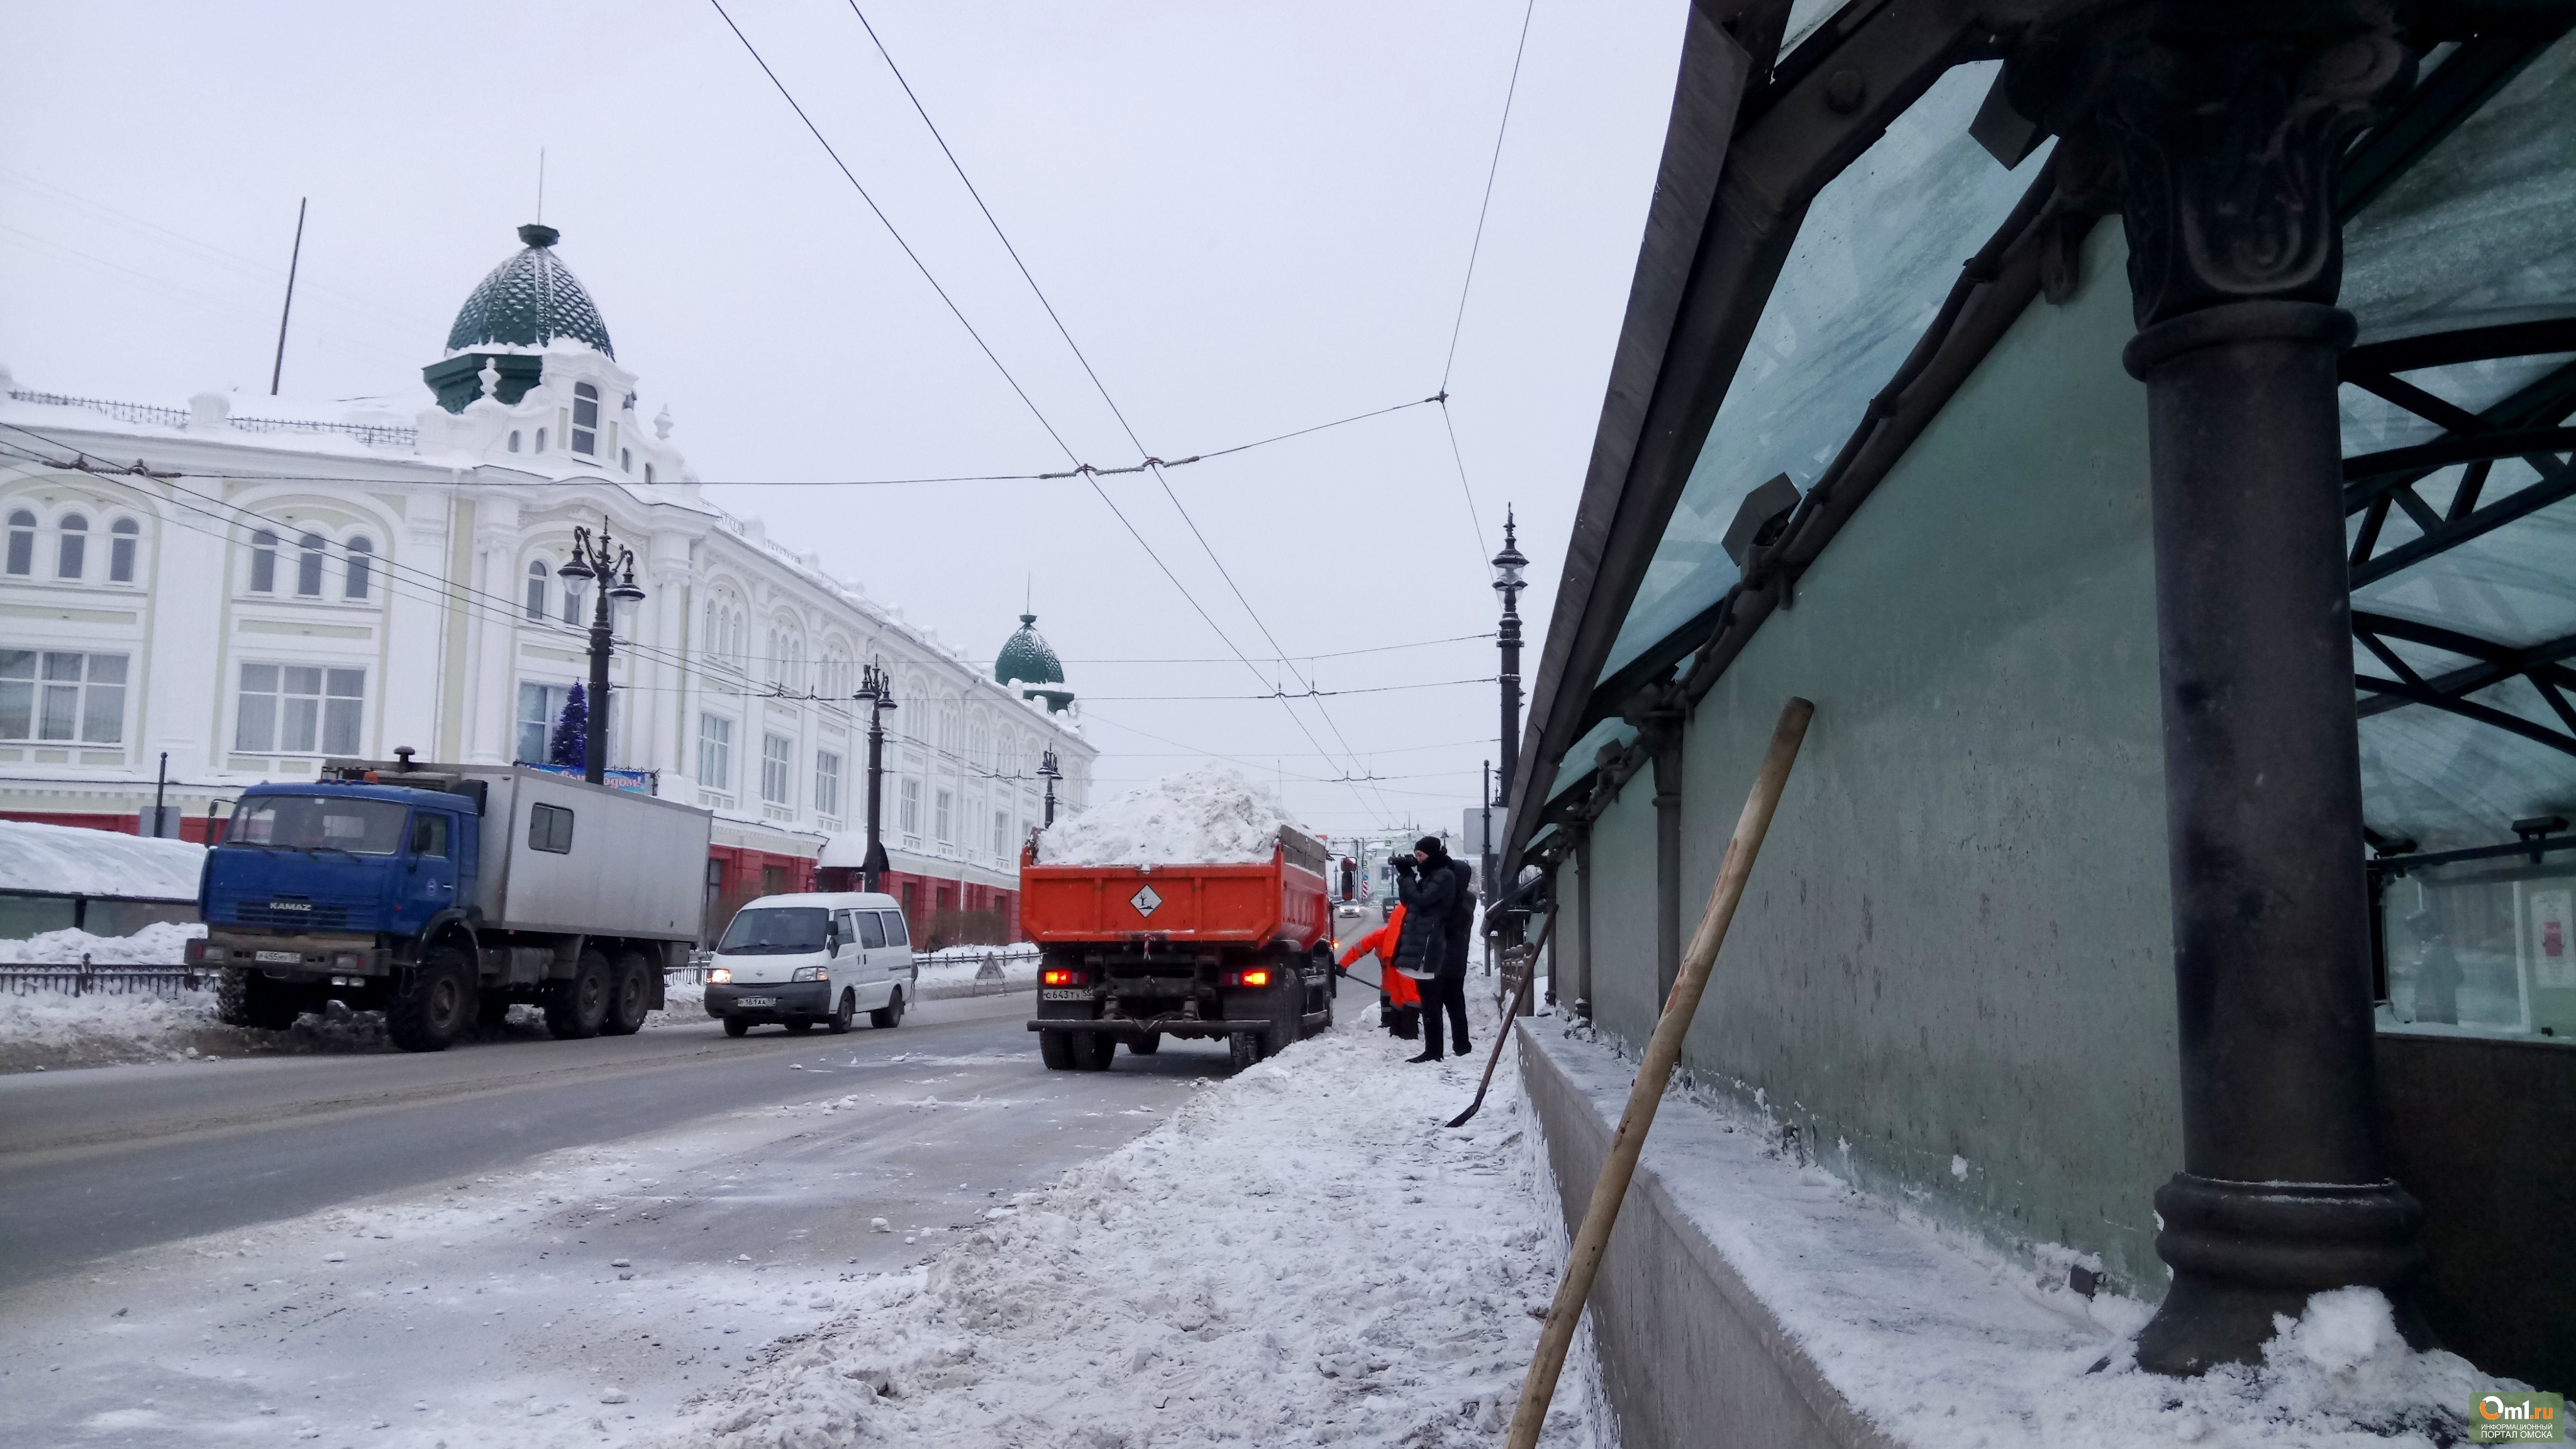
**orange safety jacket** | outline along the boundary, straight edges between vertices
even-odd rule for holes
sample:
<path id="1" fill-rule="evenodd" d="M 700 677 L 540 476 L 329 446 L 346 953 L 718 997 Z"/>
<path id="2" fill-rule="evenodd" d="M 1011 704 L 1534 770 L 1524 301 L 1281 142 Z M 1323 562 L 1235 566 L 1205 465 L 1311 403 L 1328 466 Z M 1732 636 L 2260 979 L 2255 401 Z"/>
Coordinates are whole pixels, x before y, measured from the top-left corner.
<path id="1" fill-rule="evenodd" d="M 1401 934 L 1406 907 L 1398 905 L 1391 909 L 1385 922 L 1379 929 L 1360 939 L 1340 960 L 1339 964 L 1346 968 L 1362 954 L 1375 954 L 1380 962 L 1381 990 L 1388 996 L 1390 1005 L 1397 1008 L 1417 1006 L 1421 1000 L 1414 981 L 1393 969 L 1392 962 Z"/>

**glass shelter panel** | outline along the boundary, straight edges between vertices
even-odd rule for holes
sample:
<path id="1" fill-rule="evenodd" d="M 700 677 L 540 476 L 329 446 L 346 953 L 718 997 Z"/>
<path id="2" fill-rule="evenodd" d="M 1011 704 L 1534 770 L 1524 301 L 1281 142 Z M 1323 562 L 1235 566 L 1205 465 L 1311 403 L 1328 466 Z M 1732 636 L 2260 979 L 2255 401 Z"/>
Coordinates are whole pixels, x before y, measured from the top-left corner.
<path id="1" fill-rule="evenodd" d="M 2007 173 L 1967 133 L 2001 62 L 1979 62 L 1950 69 L 1870 150 L 1824 187 L 1812 203 L 1602 673 L 1612 673 L 1717 601 L 1740 575 L 1720 544 L 1745 495 L 1782 472 L 1803 490 L 1823 472 L 1928 325 L 1964 263 L 2000 225 L 2047 156 L 2046 148 Z"/>

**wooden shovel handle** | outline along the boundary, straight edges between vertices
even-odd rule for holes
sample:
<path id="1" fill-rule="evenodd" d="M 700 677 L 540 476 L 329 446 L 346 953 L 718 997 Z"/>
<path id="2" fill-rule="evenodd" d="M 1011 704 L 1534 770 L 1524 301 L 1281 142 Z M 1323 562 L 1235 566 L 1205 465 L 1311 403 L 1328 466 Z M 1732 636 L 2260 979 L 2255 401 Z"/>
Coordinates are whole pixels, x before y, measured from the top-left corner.
<path id="1" fill-rule="evenodd" d="M 1631 1094 L 1571 1249 L 1560 1288 L 1544 1322 L 1539 1345 L 1506 1438 L 1506 1449 L 1534 1449 L 1577 1325 L 1651 1124 L 1814 712 L 1813 703 L 1794 696 L 1787 701 L 1724 858 L 1712 893 L 1682 960 L 1675 984 L 1647 1044 Z"/>

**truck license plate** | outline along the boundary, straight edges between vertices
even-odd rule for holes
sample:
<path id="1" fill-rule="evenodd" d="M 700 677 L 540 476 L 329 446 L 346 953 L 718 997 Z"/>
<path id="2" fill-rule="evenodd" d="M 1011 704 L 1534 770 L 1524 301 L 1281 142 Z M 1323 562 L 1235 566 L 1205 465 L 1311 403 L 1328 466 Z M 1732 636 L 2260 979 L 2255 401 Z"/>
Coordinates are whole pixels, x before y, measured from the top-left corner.
<path id="1" fill-rule="evenodd" d="M 1087 1001 L 1092 999 L 1093 993 L 1089 988 L 1045 988 L 1040 991 L 1040 1000 L 1045 1001 Z"/>
<path id="2" fill-rule="evenodd" d="M 255 953 L 254 959 L 260 963 L 289 964 L 299 964 L 302 958 L 299 952 L 261 950 Z"/>
<path id="3" fill-rule="evenodd" d="M 761 1008 L 774 1007 L 777 1003 L 777 998 L 770 996 L 747 996 L 736 998 L 735 1005 L 748 1008 Z"/>

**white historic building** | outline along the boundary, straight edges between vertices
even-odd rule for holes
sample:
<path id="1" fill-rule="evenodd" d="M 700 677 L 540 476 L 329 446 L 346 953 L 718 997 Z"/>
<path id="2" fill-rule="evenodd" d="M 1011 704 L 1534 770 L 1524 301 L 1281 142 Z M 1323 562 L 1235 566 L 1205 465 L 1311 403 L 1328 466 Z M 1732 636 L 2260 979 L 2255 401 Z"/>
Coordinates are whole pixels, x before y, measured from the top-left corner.
<path id="1" fill-rule="evenodd" d="M 763 528 L 709 504 L 671 435 L 667 408 L 648 422 L 591 299 L 551 249 L 557 233 L 535 225 L 464 304 L 441 359 L 423 370 L 436 400 L 410 419 L 376 411 L 327 420 L 232 415 L 224 394 L 199 394 L 186 410 L 52 395 L 0 375 L 0 817 L 135 829 L 167 752 L 170 795 L 197 836 L 208 806 L 252 782 L 310 777 L 326 756 L 541 762 L 570 687 L 586 679 L 591 597 L 558 575 L 580 525 L 632 549 L 641 603 L 618 605 L 608 765 L 651 773 L 658 794 L 712 807 L 720 817 L 709 889 L 731 903 L 860 863 L 865 824 L 866 716 L 850 699 L 868 662 L 889 671 L 899 708 L 887 717 L 883 839 L 914 910 L 1012 911 L 1018 846 L 1041 816 L 1041 754 L 1060 760 L 1059 809 L 1084 800 L 1093 758 L 1049 652 L 1025 622 L 1000 661 L 1005 673 L 1059 686 L 1049 697 L 1006 683 Z"/>

